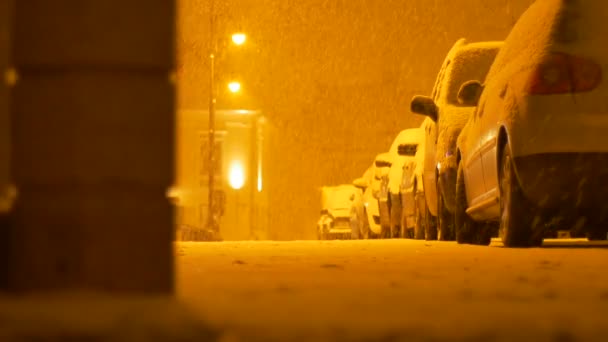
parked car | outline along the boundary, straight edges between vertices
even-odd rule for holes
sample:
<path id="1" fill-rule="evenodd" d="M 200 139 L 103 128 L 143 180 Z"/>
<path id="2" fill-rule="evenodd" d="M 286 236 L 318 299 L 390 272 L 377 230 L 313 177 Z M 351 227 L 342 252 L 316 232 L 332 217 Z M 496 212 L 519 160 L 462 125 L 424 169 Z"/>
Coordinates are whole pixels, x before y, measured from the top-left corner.
<path id="1" fill-rule="evenodd" d="M 419 144 L 424 137 L 424 132 L 419 128 L 410 128 L 400 132 L 394 140 L 385 158 L 390 164 L 388 173 L 381 183 L 381 188 L 379 200 L 380 212 L 380 220 L 389 237 L 405 237 L 409 227 L 403 227 L 403 233 L 401 227 L 403 213 L 402 206 L 402 198 L 401 194 L 403 179 L 403 172 L 405 164 L 414 160 Z"/>
<path id="2" fill-rule="evenodd" d="M 352 184 L 359 190 L 353 201 L 351 212 L 351 220 L 350 220 L 353 233 L 353 239 L 369 239 L 370 226 L 368 215 L 367 217 L 366 205 L 364 195 L 369 185 L 368 181 L 363 177 L 355 179 Z"/>
<path id="3" fill-rule="evenodd" d="M 546 229 L 557 227 L 584 227 L 590 239 L 605 239 L 608 231 L 608 141 L 608 81 L 601 76 L 608 70 L 608 53 L 604 31 L 597 29 L 605 26 L 608 3 L 604 1 L 576 1 L 536 0 L 521 17 L 512 30 L 491 69 L 485 83 L 474 80 L 463 85 L 458 96 L 460 103 L 471 106 L 478 105 L 476 112 L 469 119 L 458 141 L 458 163 L 456 209 L 457 238 L 460 243 L 489 244 L 492 229 L 498 227 L 504 245 L 508 247 L 541 246 Z"/>
<path id="4" fill-rule="evenodd" d="M 416 147 L 413 158 L 408 158 L 404 164 L 402 170 L 400 189 L 401 203 L 402 207 L 401 212 L 401 236 L 418 239 L 436 239 L 436 224 L 426 205 L 423 179 L 425 147 L 424 128 L 418 128 L 421 132 L 420 140 Z"/>
<path id="5" fill-rule="evenodd" d="M 377 200 L 378 204 L 380 220 L 380 227 L 381 227 L 379 235 L 383 238 L 389 238 L 392 236 L 391 231 L 390 208 L 390 198 L 388 185 L 389 181 L 389 174 L 393 161 L 393 155 L 389 152 L 379 154 L 376 158 L 375 163 L 376 176 L 375 179 L 378 182 L 375 184 L 378 188 L 373 192 L 374 196 Z"/>
<path id="6" fill-rule="evenodd" d="M 454 240 L 455 187 L 457 166 L 456 157 L 456 141 L 463 127 L 474 110 L 476 106 L 459 104 L 457 95 L 461 85 L 468 80 L 478 80 L 482 83 L 503 42 L 486 42 L 468 43 L 464 38 L 455 43 L 447 55 L 438 74 L 431 96 L 415 96 L 411 103 L 411 111 L 428 117 L 423 124 L 426 134 L 426 148 L 424 162 L 424 184 L 427 207 L 431 214 L 437 217 L 437 231 L 439 240 Z M 428 191 L 435 188 L 437 191 Z"/>
<path id="7" fill-rule="evenodd" d="M 358 238 L 364 239 L 381 237 L 387 231 L 383 231 L 381 226 L 379 208 L 379 200 L 381 189 L 381 185 L 382 179 L 386 177 L 390 165 L 386 159 L 387 154 L 379 154 L 372 165 L 368 168 L 362 177 L 354 181 L 353 184 L 360 189 L 364 189 L 362 199 L 364 215 L 367 219 L 360 226 L 361 230 Z"/>
<path id="8" fill-rule="evenodd" d="M 359 230 L 353 230 L 353 225 L 351 221 L 351 215 L 353 211 L 353 205 L 356 199 L 360 194 L 361 190 L 350 184 L 337 186 L 326 186 L 322 187 L 322 205 L 321 216 L 318 221 L 317 226 L 317 235 L 320 240 L 332 238 L 358 238 Z"/>

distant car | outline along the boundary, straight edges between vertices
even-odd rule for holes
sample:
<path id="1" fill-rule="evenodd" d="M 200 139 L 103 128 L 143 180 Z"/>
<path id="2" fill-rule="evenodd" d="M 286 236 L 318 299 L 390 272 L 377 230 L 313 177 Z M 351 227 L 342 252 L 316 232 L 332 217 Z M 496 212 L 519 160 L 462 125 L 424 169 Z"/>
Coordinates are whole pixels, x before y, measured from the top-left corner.
<path id="1" fill-rule="evenodd" d="M 504 245 L 508 247 L 540 246 L 547 229 L 557 226 L 585 229 L 589 238 L 605 240 L 608 232 L 608 156 L 608 81 L 603 76 L 608 70 L 608 53 L 605 30 L 608 1 L 592 1 L 536 0 L 521 17 L 508 36 L 489 73 L 484 86 L 478 79 L 463 85 L 458 96 L 460 102 L 468 106 L 478 105 L 458 140 L 458 165 L 456 210 L 457 238 L 460 243 L 489 244 L 492 229 L 498 227 Z"/>
<path id="2" fill-rule="evenodd" d="M 475 106 L 459 104 L 457 96 L 461 85 L 465 82 L 471 80 L 483 81 L 503 42 L 486 42 L 468 43 L 464 38 L 456 42 L 447 55 L 439 72 L 431 96 L 415 96 L 411 103 L 411 111 L 428 117 L 423 124 L 426 134 L 426 149 L 424 161 L 424 183 L 427 208 L 431 214 L 437 217 L 437 232 L 439 240 L 454 240 L 454 220 L 456 173 L 457 169 L 456 156 L 456 141 L 463 127 L 474 110 Z"/>
<path id="3" fill-rule="evenodd" d="M 353 185 L 348 184 L 337 186 L 328 186 L 322 187 L 322 206 L 321 215 L 317 224 L 317 235 L 320 240 L 324 240 L 332 238 L 341 238 L 346 239 L 353 238 L 357 238 L 359 232 L 352 229 L 351 214 L 353 211 L 353 204 L 357 197 L 361 195 L 361 190 Z"/>
<path id="4" fill-rule="evenodd" d="M 360 190 L 353 201 L 351 212 L 351 219 L 350 219 L 353 235 L 353 239 L 370 239 L 370 224 L 366 208 L 365 193 L 370 183 L 363 177 L 353 180 L 353 185 Z"/>
<path id="5" fill-rule="evenodd" d="M 401 193 L 403 178 L 403 171 L 406 163 L 413 162 L 420 143 L 424 137 L 424 131 L 419 128 L 409 128 L 401 131 L 394 140 L 388 153 L 383 156 L 390 165 L 387 175 L 382 180 L 379 194 L 380 218 L 382 226 L 390 237 L 406 237 L 403 233 L 409 232 L 405 226 L 402 233 L 401 227 L 403 211 L 401 206 L 403 206 Z"/>

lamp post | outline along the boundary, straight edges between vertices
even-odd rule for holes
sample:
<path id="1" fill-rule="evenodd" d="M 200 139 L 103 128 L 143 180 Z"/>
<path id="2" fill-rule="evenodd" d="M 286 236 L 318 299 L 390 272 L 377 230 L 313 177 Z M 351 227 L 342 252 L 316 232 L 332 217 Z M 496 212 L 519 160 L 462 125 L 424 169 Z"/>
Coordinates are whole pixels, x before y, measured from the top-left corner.
<path id="1" fill-rule="evenodd" d="M 214 159 L 215 137 L 215 105 L 216 101 L 215 96 L 215 57 L 217 49 L 215 41 L 215 1 L 210 0 L 210 35 L 209 44 L 210 72 L 209 85 L 208 136 L 209 143 L 208 150 L 208 207 L 207 214 L 206 233 L 210 235 L 210 239 L 219 239 L 219 222 L 215 219 L 214 210 L 214 187 L 215 165 Z"/>
<path id="2" fill-rule="evenodd" d="M 215 131 L 216 103 L 215 68 L 216 58 L 218 55 L 218 51 L 215 28 L 216 21 L 215 6 L 215 0 L 210 0 L 210 26 L 209 53 L 210 75 L 209 82 L 208 137 L 209 144 L 208 157 L 208 210 L 205 235 L 206 240 L 220 240 L 219 227 L 219 217 L 216 217 L 214 189 L 215 187 Z M 246 34 L 239 32 L 232 35 L 232 41 L 235 45 L 239 46 L 244 44 L 246 40 Z M 233 82 L 228 86 L 232 92 L 239 92 L 241 85 L 237 82 Z"/>

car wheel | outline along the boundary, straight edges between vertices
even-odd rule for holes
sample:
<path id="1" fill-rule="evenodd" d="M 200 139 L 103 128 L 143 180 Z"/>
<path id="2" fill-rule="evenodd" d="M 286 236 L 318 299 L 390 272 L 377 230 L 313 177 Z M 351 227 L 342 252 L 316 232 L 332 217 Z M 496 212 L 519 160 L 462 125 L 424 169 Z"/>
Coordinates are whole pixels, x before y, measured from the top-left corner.
<path id="1" fill-rule="evenodd" d="M 400 233 L 400 227 L 396 225 L 391 224 L 390 229 L 390 238 L 399 238 L 401 234 Z"/>
<path id="2" fill-rule="evenodd" d="M 515 173 L 511 154 L 507 144 L 504 146 L 502 155 L 499 181 L 500 193 L 500 218 L 499 233 L 505 247 L 530 247 L 542 245 L 544 232 L 541 228 L 542 223 L 542 219 L 533 208 L 524 196 Z"/>
<path id="3" fill-rule="evenodd" d="M 425 223 L 426 206 L 423 205 L 424 198 L 419 198 L 419 196 L 415 195 L 415 220 L 414 235 L 414 239 L 421 240 L 425 240 L 425 233 L 426 227 Z M 416 188 L 414 188 L 414 194 L 416 194 Z"/>
<path id="4" fill-rule="evenodd" d="M 437 197 L 438 211 L 437 222 L 438 240 L 445 241 L 454 241 L 454 218 L 453 214 L 449 212 L 445 206 L 441 190 L 438 186 L 437 193 Z"/>
<path id="5" fill-rule="evenodd" d="M 402 218 L 402 219 L 399 231 L 400 231 L 400 237 L 405 239 L 409 238 L 408 233 L 404 219 L 403 215 Z"/>
<path id="6" fill-rule="evenodd" d="M 367 212 L 364 208 L 363 214 L 361 227 L 361 231 L 359 233 L 359 239 L 364 239 L 366 240 L 370 238 L 370 229 Z"/>
<path id="7" fill-rule="evenodd" d="M 455 229 L 456 241 L 461 244 L 466 244 L 489 245 L 491 241 L 492 231 L 486 224 L 474 221 L 466 212 L 468 205 L 466 197 L 466 190 L 464 181 L 463 166 L 461 162 L 458 167 L 457 174 L 456 192 L 455 225 Z"/>
<path id="8" fill-rule="evenodd" d="M 425 233 L 425 240 L 430 241 L 432 241 L 437 240 L 438 236 L 437 226 L 436 219 L 430 212 L 428 208 L 425 203 L 425 208 L 423 218 Z"/>
<path id="9" fill-rule="evenodd" d="M 400 222 L 400 234 L 401 238 L 405 238 L 405 239 L 409 238 L 408 230 L 407 225 L 407 214 L 405 208 L 405 202 L 402 208 Z"/>

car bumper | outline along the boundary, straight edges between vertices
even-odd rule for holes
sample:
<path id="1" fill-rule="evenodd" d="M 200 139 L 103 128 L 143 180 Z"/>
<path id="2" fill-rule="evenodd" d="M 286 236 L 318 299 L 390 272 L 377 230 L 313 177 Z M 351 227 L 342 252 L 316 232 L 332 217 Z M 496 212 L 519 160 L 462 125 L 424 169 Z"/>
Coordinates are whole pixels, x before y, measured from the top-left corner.
<path id="1" fill-rule="evenodd" d="M 350 227 L 348 228 L 331 228 L 325 231 L 326 234 L 351 234 L 352 230 Z"/>
<path id="2" fill-rule="evenodd" d="M 538 207 L 546 209 L 551 209 L 555 212 L 568 213 L 585 216 L 590 219 L 600 216 L 608 217 L 608 153 L 547 153 L 518 157 L 514 158 L 517 174 L 525 196 Z"/>

